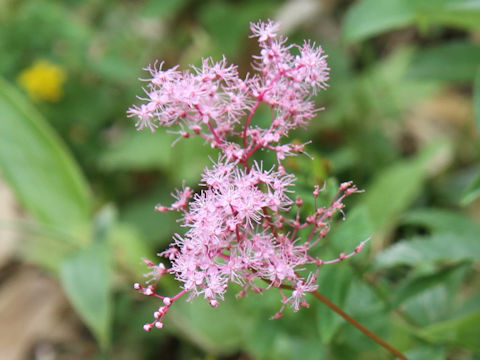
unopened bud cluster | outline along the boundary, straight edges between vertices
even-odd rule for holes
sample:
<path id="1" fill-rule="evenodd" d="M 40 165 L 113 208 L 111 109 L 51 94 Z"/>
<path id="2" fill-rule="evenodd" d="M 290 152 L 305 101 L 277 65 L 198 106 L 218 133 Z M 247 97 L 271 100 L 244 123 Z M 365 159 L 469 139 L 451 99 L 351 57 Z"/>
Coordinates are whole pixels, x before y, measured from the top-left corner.
<path id="1" fill-rule="evenodd" d="M 310 96 L 325 88 L 329 71 L 322 48 L 308 41 L 301 46 L 287 44 L 287 39 L 277 34 L 279 25 L 271 21 L 251 24 L 252 37 L 257 38 L 261 51 L 252 64 L 256 74 L 240 78 L 236 66 L 228 65 L 224 57 L 219 63 L 205 58 L 200 66 L 183 72 L 176 67 L 163 71 L 162 64 L 147 68 L 151 75 L 146 88 L 146 98 L 144 104 L 129 109 L 129 115 L 135 117 L 137 129 L 149 128 L 153 132 L 158 126 L 175 127 L 180 139 L 195 135 L 201 137 L 220 151 L 218 161 L 203 172 L 201 183 L 204 189 L 195 194 L 189 187 L 184 187 L 173 194 L 175 202 L 169 206 L 157 204 L 156 211 L 178 211 L 182 213 L 183 235 L 175 234 L 171 246 L 159 255 L 170 260 L 170 268 L 144 260 L 150 271 L 146 276 L 150 278 L 145 285 L 134 283 L 134 288 L 145 295 L 159 298 L 162 304 L 154 313 L 154 321 L 143 326 L 146 331 L 164 326 L 163 319 L 174 302 L 185 294 L 189 300 L 202 295 L 215 308 L 223 298 L 229 283 L 233 282 L 242 286 L 241 297 L 249 290 L 260 293 L 270 288 L 277 288 L 281 295 L 281 309 L 273 318 L 281 317 L 285 305 L 291 305 L 295 311 L 308 306 L 304 295 L 317 289 L 316 280 L 320 266 L 342 261 L 361 251 L 363 243 L 349 253 L 341 253 L 337 258 L 324 260 L 311 255 L 311 249 L 327 236 L 333 219 L 340 212 L 343 216 L 344 198 L 359 191 L 351 182 L 342 183 L 332 202 L 323 208 L 316 205 L 321 190 L 318 186 L 314 188 L 315 209 L 308 216 L 302 213 L 303 199 L 292 200 L 295 177 L 287 173 L 281 162 L 287 157 L 304 153 L 305 145 L 282 143 L 292 129 L 308 124 L 318 110 Z M 168 298 L 157 293 L 157 284 L 165 273 L 172 274 L 181 284 L 180 292 Z M 270 107 L 272 116 L 269 126 L 263 128 L 250 122 L 262 102 Z M 272 150 L 278 162 L 267 168 L 261 163 L 253 161 L 252 156 L 259 150 Z M 265 286 L 260 286 L 256 279 L 264 280 Z M 309 234 L 303 238 L 299 236 L 299 231 Z M 289 217 L 293 207 L 296 215 Z"/>

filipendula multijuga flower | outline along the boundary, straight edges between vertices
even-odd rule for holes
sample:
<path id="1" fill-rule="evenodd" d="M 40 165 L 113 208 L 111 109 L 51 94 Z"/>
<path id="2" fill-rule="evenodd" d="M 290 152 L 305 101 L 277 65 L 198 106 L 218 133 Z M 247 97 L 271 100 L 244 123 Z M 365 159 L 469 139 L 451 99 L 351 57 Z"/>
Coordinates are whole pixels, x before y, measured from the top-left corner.
<path id="1" fill-rule="evenodd" d="M 251 24 L 252 37 L 257 38 L 261 55 L 254 56 L 253 67 L 256 73 L 241 80 L 236 66 L 228 64 L 225 58 L 218 62 L 204 58 L 201 66 L 182 71 L 175 67 L 164 71 L 162 62 L 147 68 L 151 76 L 145 89 L 144 103 L 129 109 L 129 116 L 135 118 L 137 130 L 148 128 L 153 132 L 158 126 L 175 127 L 180 137 L 200 136 L 213 147 L 221 151 L 217 162 L 211 167 L 204 170 L 200 184 L 204 189 L 194 194 L 190 188 L 184 187 L 174 193 L 175 202 L 169 206 L 157 205 L 156 211 L 178 211 L 183 214 L 182 225 L 185 229 L 183 235 L 175 234 L 169 248 L 160 254 L 171 262 L 170 268 L 144 260 L 151 271 L 146 275 L 149 279 L 146 284 L 135 283 L 134 287 L 143 294 L 161 299 L 161 305 L 154 313 L 154 320 L 143 327 L 146 331 L 164 326 L 163 320 L 173 303 L 185 295 L 189 300 L 199 296 L 205 298 L 214 308 L 222 301 L 230 281 L 243 287 L 240 296 L 251 290 L 258 293 L 275 287 L 281 294 L 280 311 L 272 317 L 279 318 L 288 304 L 297 312 L 301 306 L 308 306 L 305 295 L 317 289 L 316 279 L 320 267 L 342 261 L 361 251 L 363 243 L 334 259 L 322 259 L 312 255 L 311 250 L 328 234 L 332 220 L 344 207 L 343 199 L 359 191 L 352 182 L 342 183 L 333 201 L 327 207 L 317 207 L 320 188 L 314 187 L 315 210 L 306 217 L 301 216 L 302 199 L 294 196 L 295 175 L 288 174 L 282 164 L 286 157 L 303 153 L 305 145 L 283 143 L 291 130 L 308 124 L 318 111 L 311 96 L 327 87 L 329 70 L 323 48 L 307 41 L 301 46 L 287 44 L 287 38 L 277 34 L 279 24 L 271 21 Z M 157 293 L 157 284 L 164 274 L 172 274 L 181 284 L 181 290 L 171 297 Z M 252 118 L 261 103 L 267 104 L 271 109 L 272 119 L 267 129 L 251 124 Z M 259 150 L 270 150 L 276 154 L 277 163 L 267 167 L 262 163 L 252 161 L 252 156 Z M 308 228 L 306 238 L 298 237 L 299 231 Z M 260 286 L 257 279 L 263 280 L 264 286 Z"/>

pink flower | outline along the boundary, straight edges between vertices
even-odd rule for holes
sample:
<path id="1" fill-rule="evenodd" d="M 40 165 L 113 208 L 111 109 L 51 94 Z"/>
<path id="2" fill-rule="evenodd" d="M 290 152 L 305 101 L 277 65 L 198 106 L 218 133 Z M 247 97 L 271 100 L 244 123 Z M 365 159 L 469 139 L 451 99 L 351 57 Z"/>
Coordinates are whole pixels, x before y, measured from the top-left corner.
<path id="1" fill-rule="evenodd" d="M 257 23 L 251 23 L 250 28 L 252 32 L 251 37 L 258 37 L 258 42 L 262 43 L 275 38 L 277 34 L 276 34 L 279 29 L 279 24 L 269 20 L 266 23 L 261 21 Z"/>
<path id="2" fill-rule="evenodd" d="M 181 140 L 196 134 L 221 151 L 218 160 L 202 173 L 200 185 L 204 187 L 196 193 L 186 186 L 172 194 L 175 200 L 170 206 L 157 205 L 155 209 L 161 212 L 173 210 L 182 212 L 183 235 L 175 234 L 170 248 L 159 254 L 170 261 L 168 271 L 163 264 L 146 263 L 151 270 L 146 276 L 150 278 L 146 288 L 136 282 L 134 288 L 146 295 L 160 298 L 164 304 L 154 313 L 154 321 L 143 326 L 146 331 L 164 326 L 163 320 L 169 309 L 183 294 L 191 299 L 202 295 L 215 308 L 222 299 L 231 281 L 243 286 L 242 295 L 247 291 L 262 292 L 271 288 L 278 288 L 283 299 L 280 311 L 274 317 L 278 319 L 287 303 L 297 312 L 301 306 L 307 306 L 305 295 L 317 289 L 315 282 L 319 267 L 346 259 L 361 251 L 363 243 L 351 252 L 326 261 L 311 255 L 311 250 L 327 235 L 335 215 L 343 211 L 345 197 L 360 191 L 350 182 L 343 183 L 333 201 L 327 207 L 317 207 L 316 201 L 320 191 L 319 186 L 314 189 L 315 208 L 309 215 L 301 216 L 302 199 L 293 200 L 295 176 L 286 172 L 282 162 L 289 156 L 303 154 L 305 145 L 282 143 L 292 129 L 306 125 L 318 111 L 311 97 L 316 91 L 325 89 L 329 71 L 323 49 L 309 42 L 297 47 L 299 54 L 295 56 L 290 52 L 295 46 L 287 44 L 287 39 L 277 34 L 280 24 L 270 21 L 251 24 L 252 36 L 258 39 L 261 51 L 259 56 L 254 56 L 253 67 L 258 73 L 244 79 L 240 79 L 236 66 L 228 64 L 225 58 L 215 63 L 211 58 L 203 59 L 201 66 L 182 71 L 175 67 L 163 71 L 163 63 L 146 68 L 152 77 L 147 80 L 145 104 L 131 108 L 127 114 L 136 118 L 136 129 L 148 128 L 153 132 L 158 126 L 176 127 Z M 157 281 L 167 273 L 172 274 L 181 284 L 181 290 L 175 296 L 165 297 L 156 292 Z M 262 102 L 271 108 L 271 121 L 265 128 L 251 125 L 252 117 Z M 267 169 L 251 159 L 258 150 L 274 151 L 278 162 Z M 284 287 L 291 287 L 291 297 L 283 295 Z M 302 238 L 297 233 L 307 228 L 308 237 Z M 317 270 L 307 271 L 306 264 L 317 266 Z M 264 280 L 266 286 L 260 287 L 256 279 Z M 296 215 L 291 219 L 292 206 Z"/>

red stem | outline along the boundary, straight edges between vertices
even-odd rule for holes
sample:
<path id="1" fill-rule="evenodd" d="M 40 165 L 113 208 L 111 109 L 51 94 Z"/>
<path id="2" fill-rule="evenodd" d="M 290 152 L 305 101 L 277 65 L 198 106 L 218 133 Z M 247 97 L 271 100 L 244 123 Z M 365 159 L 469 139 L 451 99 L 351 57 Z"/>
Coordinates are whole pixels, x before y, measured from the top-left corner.
<path id="1" fill-rule="evenodd" d="M 380 345 L 385 348 L 398 358 L 405 360 L 409 360 L 405 355 L 383 340 L 373 332 L 366 328 L 346 313 L 340 308 L 333 303 L 327 298 L 323 295 L 317 291 L 312 292 L 313 296 L 322 302 L 332 310 L 344 318 L 344 319 Z"/>
<path id="2" fill-rule="evenodd" d="M 221 146 L 223 142 L 219 137 L 212 125 L 210 121 L 209 120 L 207 124 L 209 129 L 213 135 L 215 140 L 218 144 L 221 148 Z"/>

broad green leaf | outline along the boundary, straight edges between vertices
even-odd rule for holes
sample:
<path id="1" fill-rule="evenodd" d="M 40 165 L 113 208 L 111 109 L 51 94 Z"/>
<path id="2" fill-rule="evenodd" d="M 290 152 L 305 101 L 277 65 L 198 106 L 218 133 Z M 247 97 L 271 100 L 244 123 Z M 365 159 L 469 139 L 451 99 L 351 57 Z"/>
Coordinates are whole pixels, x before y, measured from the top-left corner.
<path id="1" fill-rule="evenodd" d="M 353 280 L 353 269 L 345 263 L 335 264 L 337 265 L 326 266 L 321 269 L 318 277 L 319 291 L 335 304 L 342 308 L 348 295 L 350 285 Z M 323 343 L 326 344 L 330 343 L 333 337 L 341 325 L 345 320 L 326 306 L 322 306 L 322 305 L 317 307 L 316 312 L 317 324 L 320 337 Z"/>
<path id="2" fill-rule="evenodd" d="M 423 237 L 416 237 L 410 240 L 404 240 L 394 244 L 383 251 L 376 257 L 375 266 L 380 268 L 387 267 L 393 267 L 399 265 L 404 265 L 415 266 L 428 263 L 433 264 L 441 262 L 456 262 L 466 260 L 478 260 L 480 257 L 480 243 L 477 236 L 473 237 L 459 235 L 454 233 L 441 233 Z"/>
<path id="3" fill-rule="evenodd" d="M 477 0 L 425 0 L 421 1 L 417 0 L 407 0 L 412 4 L 418 6 L 417 15 L 417 21 L 420 26 L 424 25 L 437 24 L 453 27 L 456 27 L 468 30 L 472 30 L 480 28 L 480 2 Z"/>
<path id="4" fill-rule="evenodd" d="M 216 354 L 228 354 L 239 350 L 242 346 L 251 330 L 253 323 L 253 317 L 246 316 L 239 301 L 229 291 L 226 298 L 217 308 L 212 308 L 204 298 L 198 298 L 190 302 L 186 302 L 183 298 L 178 301 L 168 314 L 170 324 L 175 327 L 176 331 L 208 352 Z M 268 317 L 264 320 L 269 321 Z"/>
<path id="5" fill-rule="evenodd" d="M 408 278 L 400 283 L 393 293 L 393 297 L 391 303 L 391 308 L 394 309 L 398 307 L 401 303 L 410 298 L 444 281 L 454 272 L 460 268 L 457 265 L 452 267 L 448 267 L 437 272 L 432 274 L 425 275 L 415 276 Z"/>
<path id="6" fill-rule="evenodd" d="M 62 263 L 60 270 L 60 280 L 68 298 L 77 312 L 95 336 L 101 347 L 105 349 L 109 346 L 112 305 L 111 290 L 112 279 L 110 265 L 109 249 L 106 242 L 93 244 L 92 247 L 77 253 Z"/>
<path id="7" fill-rule="evenodd" d="M 327 347 L 320 343 L 319 343 L 317 339 L 310 339 L 303 337 L 293 335 L 293 334 L 282 333 L 276 337 L 271 350 L 269 358 L 279 360 L 295 360 L 299 359 L 306 360 L 315 360 L 322 359 L 327 357 Z"/>
<path id="8" fill-rule="evenodd" d="M 256 318 L 256 322 L 250 333 L 250 336 L 246 345 L 248 353 L 255 359 L 274 359 L 285 360 L 306 359 L 318 359 L 326 356 L 326 352 L 328 347 L 318 340 L 316 333 L 316 329 L 311 327 L 314 322 L 312 319 L 312 308 L 295 313 L 286 310 L 283 319 L 269 320 L 264 318 L 265 314 L 255 312 Z M 278 295 L 276 298 L 277 302 L 276 306 L 270 307 L 270 311 L 274 312 L 278 310 Z M 261 307 L 264 302 L 262 297 L 261 302 L 256 300 L 257 308 Z M 249 316 L 253 315 L 245 313 Z"/>
<path id="9" fill-rule="evenodd" d="M 396 324 L 398 319 L 389 315 L 385 310 L 383 302 L 379 300 L 374 287 L 368 285 L 362 281 L 353 281 L 350 290 L 347 303 L 343 309 L 364 326 L 378 335 L 387 342 L 400 349 L 404 347 L 404 343 L 411 337 L 406 330 Z M 340 331 L 334 340 L 335 348 L 335 359 L 349 359 L 352 353 L 358 354 L 362 354 L 362 358 L 368 359 L 389 358 L 378 354 L 386 353 L 378 344 L 370 339 L 363 333 L 348 323 L 344 323 Z"/>
<path id="10" fill-rule="evenodd" d="M 473 293 L 468 292 L 463 292 L 460 296 L 456 296 L 460 297 L 460 301 L 457 301 L 457 305 L 452 314 L 451 319 L 461 317 L 469 314 L 475 312 L 480 311 L 480 292 L 476 288 Z M 471 274 L 471 271 L 469 274 L 467 271 L 467 275 Z M 471 268 L 466 270 L 472 270 Z"/>
<path id="11" fill-rule="evenodd" d="M 371 184 L 366 187 L 366 191 L 362 196 L 361 203 L 366 207 L 375 231 L 383 230 L 393 224 L 397 218 L 410 204 L 418 194 L 424 181 L 426 180 L 428 173 L 428 164 L 443 144 L 438 143 L 426 148 L 419 154 L 417 158 L 396 163 L 382 171 L 378 174 Z"/>
<path id="12" fill-rule="evenodd" d="M 360 41 L 383 32 L 403 27 L 409 25 L 414 21 L 415 11 L 405 0 L 364 0 L 354 3 L 348 10 L 344 21 L 343 30 L 343 36 L 348 42 Z"/>
<path id="13" fill-rule="evenodd" d="M 445 272 L 442 280 L 435 283 L 428 283 L 429 279 L 434 282 L 439 279 L 428 278 L 428 273 L 432 274 L 435 269 L 433 265 L 427 263 L 423 263 L 410 271 L 414 274 L 418 274 L 421 278 L 423 273 L 425 287 L 424 289 L 402 300 L 400 309 L 409 322 L 418 326 L 427 326 L 436 322 L 443 321 L 458 315 L 456 307 L 458 303 L 460 290 L 464 282 L 465 278 L 471 270 L 472 266 L 468 263 L 459 264 L 454 271 L 449 271 Z M 417 284 L 413 280 L 411 289 L 414 290 Z M 391 293 L 396 293 L 396 290 Z"/>
<path id="14" fill-rule="evenodd" d="M 419 49 L 413 57 L 412 61 L 406 76 L 412 79 L 438 81 L 467 82 L 471 82 L 475 77 L 480 61 L 480 46 L 472 43 L 460 42 L 449 42 L 440 45 Z"/>
<path id="15" fill-rule="evenodd" d="M 341 222 L 337 222 L 328 237 L 331 248 L 336 250 L 338 254 L 341 252 L 348 253 L 352 252 L 362 242 L 370 238 L 374 232 L 372 221 L 369 216 L 368 210 L 364 207 L 360 205 L 347 214 L 345 220 Z M 356 256 L 362 257 L 363 250 L 361 253 Z M 364 194 L 358 194 L 359 198 Z M 364 247 L 368 247 L 368 243 L 366 243 Z"/>
<path id="16" fill-rule="evenodd" d="M 355 279 L 352 283 L 345 303 L 344 310 L 355 318 L 359 316 L 368 316 L 373 313 L 375 313 L 384 309 L 384 301 L 378 295 L 377 288 L 371 286 L 365 281 L 358 281 Z"/>
<path id="17" fill-rule="evenodd" d="M 474 237 L 480 234 L 480 224 L 469 217 L 460 213 L 447 210 L 431 208 L 425 208 L 408 212 L 402 219 L 402 223 L 407 224 L 425 226 L 430 232 L 437 233 L 456 233 L 459 237 L 464 236 Z"/>
<path id="18" fill-rule="evenodd" d="M 115 257 L 116 263 L 126 268 L 127 271 L 137 277 L 138 277 L 147 272 L 147 268 L 140 259 L 145 258 L 150 258 L 153 262 L 155 259 L 151 257 L 154 253 L 153 249 L 149 247 L 147 243 L 138 231 L 138 228 L 136 228 L 127 224 L 117 224 L 112 230 L 110 237 Z"/>
<path id="19" fill-rule="evenodd" d="M 89 189 L 79 168 L 63 143 L 48 124 L 36 110 L 21 94 L 5 81 L 0 79 L 0 170 L 14 191 L 21 204 L 39 220 L 47 224 L 73 234 L 78 226 L 86 224 L 89 220 L 91 207 Z"/>
<path id="20" fill-rule="evenodd" d="M 405 352 L 405 356 L 410 360 L 446 360 L 446 353 L 444 347 L 438 346 L 426 346 L 424 345 Z"/>
<path id="21" fill-rule="evenodd" d="M 446 25 L 468 29 L 480 28 L 480 4 L 474 0 L 377 0 L 363 0 L 355 3 L 348 10 L 345 18 L 343 30 L 343 35 L 346 40 L 350 42 L 360 41 L 385 32 L 416 24 L 422 28 L 431 25 Z"/>
<path id="22" fill-rule="evenodd" d="M 308 294 L 306 299 L 310 305 L 308 309 L 304 308 L 294 313 L 290 307 L 286 308 L 281 319 L 267 320 L 281 308 L 281 296 L 275 288 L 263 293 L 260 298 L 255 294 L 250 294 L 246 297 L 236 301 L 237 311 L 241 311 L 244 315 L 255 319 L 249 332 L 247 342 L 245 346 L 254 359 L 295 359 L 300 358 L 310 359 L 312 351 L 319 356 L 324 353 L 327 347 L 318 338 L 318 328 L 315 318 L 316 309 L 325 306 Z M 290 291 L 286 291 L 285 295 L 289 296 Z M 262 282 L 262 287 L 266 284 Z"/>
<path id="23" fill-rule="evenodd" d="M 419 335 L 432 342 L 437 343 L 447 343 L 457 345 L 471 350 L 480 355 L 480 329 L 479 325 L 480 321 L 480 312 L 475 312 L 459 318 L 448 320 L 431 325 L 419 331 Z"/>

